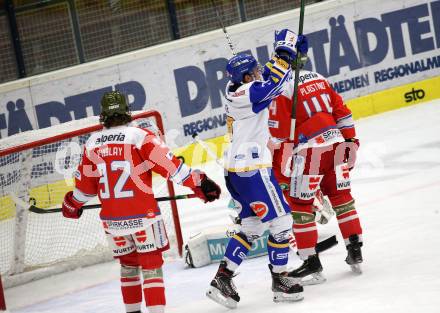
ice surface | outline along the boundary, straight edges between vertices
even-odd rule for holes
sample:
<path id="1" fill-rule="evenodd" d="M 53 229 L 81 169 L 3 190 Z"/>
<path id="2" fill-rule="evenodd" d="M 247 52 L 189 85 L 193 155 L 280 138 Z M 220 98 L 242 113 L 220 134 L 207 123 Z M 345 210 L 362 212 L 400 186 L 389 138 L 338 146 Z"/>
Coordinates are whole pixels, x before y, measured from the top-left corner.
<path id="1" fill-rule="evenodd" d="M 344 261 L 346 253 L 342 243 L 320 256 L 328 282 L 321 285 L 305 287 L 305 301 L 288 304 L 273 304 L 266 257 L 248 260 L 243 263 L 235 280 L 242 299 L 236 312 L 261 312 L 294 313 L 335 312 L 341 313 L 382 312 L 418 312 L 429 313 L 440 312 L 440 100 L 423 104 L 364 119 L 357 122 L 357 129 L 361 144 L 357 166 L 353 173 L 353 191 L 364 232 L 364 254 L 363 275 L 352 274 Z M 99 313 L 124 312 L 119 289 L 118 265 L 112 262 L 78 270 L 6 290 L 6 301 L 13 313 Z M 174 313 L 225 312 L 228 310 L 206 298 L 204 294 L 217 268 L 217 264 L 197 269 L 185 269 L 182 260 L 169 260 L 165 267 L 165 279 L 168 303 L 167 312 Z M 185 210 L 181 210 L 185 238 L 209 224 L 213 226 L 229 222 L 228 211 L 214 204 L 204 208 L 200 202 L 187 202 Z M 335 218 L 327 226 L 320 228 L 321 234 L 337 233 L 340 238 Z M 293 255 L 289 264 L 294 267 L 301 262 Z M 220 205 L 225 206 L 228 199 L 224 197 Z M 221 171 L 218 167 L 216 176 L 221 177 Z"/>

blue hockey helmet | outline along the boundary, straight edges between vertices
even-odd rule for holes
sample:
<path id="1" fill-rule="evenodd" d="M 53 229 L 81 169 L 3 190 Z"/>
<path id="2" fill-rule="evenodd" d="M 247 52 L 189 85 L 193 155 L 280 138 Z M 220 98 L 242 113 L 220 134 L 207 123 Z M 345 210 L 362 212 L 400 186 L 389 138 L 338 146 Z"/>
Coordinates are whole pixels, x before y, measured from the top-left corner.
<path id="1" fill-rule="evenodd" d="M 226 70 L 231 79 L 232 83 L 241 83 L 245 74 L 252 75 L 254 70 L 258 67 L 258 63 L 256 59 L 251 55 L 241 53 L 228 60 L 227 67 L 226 65 Z"/>
<path id="2" fill-rule="evenodd" d="M 288 29 L 283 29 L 279 31 L 275 31 L 274 52 L 278 53 L 281 51 L 287 52 L 293 60 L 294 58 L 295 60 L 297 53 L 296 44 L 298 40 L 298 37 L 296 33 Z"/>
<path id="3" fill-rule="evenodd" d="M 307 63 L 308 59 L 307 55 L 308 47 L 308 41 L 306 36 L 302 35 L 298 35 L 294 32 L 288 29 L 283 29 L 279 31 L 275 31 L 275 36 L 274 47 L 275 53 L 287 62 L 294 66 L 296 65 L 295 61 L 297 58 L 299 51 L 298 65 L 300 69 Z"/>

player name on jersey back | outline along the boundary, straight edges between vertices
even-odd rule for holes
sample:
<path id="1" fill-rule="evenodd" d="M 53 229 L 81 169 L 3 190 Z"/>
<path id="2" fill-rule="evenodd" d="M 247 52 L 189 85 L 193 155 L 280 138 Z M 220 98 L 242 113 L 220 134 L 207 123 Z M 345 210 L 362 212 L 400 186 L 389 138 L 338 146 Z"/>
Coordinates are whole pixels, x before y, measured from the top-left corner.
<path id="1" fill-rule="evenodd" d="M 121 147 L 112 147 L 104 146 L 101 148 L 97 149 L 96 153 L 101 157 L 114 156 L 123 156 L 123 148 Z"/>

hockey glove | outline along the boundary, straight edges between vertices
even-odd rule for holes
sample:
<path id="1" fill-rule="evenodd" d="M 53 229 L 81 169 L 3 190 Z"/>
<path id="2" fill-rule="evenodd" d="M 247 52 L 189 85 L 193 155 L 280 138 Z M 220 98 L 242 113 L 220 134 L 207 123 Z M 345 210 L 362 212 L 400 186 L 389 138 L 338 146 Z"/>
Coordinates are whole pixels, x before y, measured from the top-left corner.
<path id="1" fill-rule="evenodd" d="M 62 213 L 64 217 L 68 218 L 77 219 L 82 215 L 83 209 L 82 210 L 83 203 L 76 200 L 73 196 L 73 192 L 71 191 L 65 195 L 64 200 L 62 206 Z"/>
<path id="2" fill-rule="evenodd" d="M 306 36 L 304 35 L 299 35 L 297 41 L 296 45 L 297 51 L 301 54 L 307 54 L 308 50 L 308 40 Z"/>
<path id="3" fill-rule="evenodd" d="M 280 56 L 275 55 L 271 60 L 266 63 L 262 72 L 263 79 L 266 80 L 270 80 L 274 82 L 274 83 L 278 83 L 286 74 L 289 71 L 290 67 L 289 63 L 288 63 L 279 57 Z"/>
<path id="4" fill-rule="evenodd" d="M 183 182 L 183 185 L 192 189 L 195 195 L 206 203 L 211 202 L 219 198 L 221 193 L 221 188 L 203 172 L 198 170 L 194 170 L 191 174 L 189 178 Z"/>
<path id="5" fill-rule="evenodd" d="M 353 169 L 356 161 L 357 155 L 357 150 L 359 149 L 360 143 L 358 139 L 356 138 L 350 138 L 345 140 L 345 146 L 346 144 L 344 160 L 348 165 L 350 171 L 351 170 Z"/>

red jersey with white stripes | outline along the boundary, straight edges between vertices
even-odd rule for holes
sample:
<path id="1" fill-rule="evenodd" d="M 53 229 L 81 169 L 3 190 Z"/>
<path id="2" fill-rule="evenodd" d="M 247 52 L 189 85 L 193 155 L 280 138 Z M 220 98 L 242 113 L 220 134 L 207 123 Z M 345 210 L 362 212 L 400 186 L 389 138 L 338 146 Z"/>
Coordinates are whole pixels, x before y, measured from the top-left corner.
<path id="1" fill-rule="evenodd" d="M 152 190 L 152 170 L 164 177 L 169 178 L 175 182 L 190 186 L 190 169 L 172 154 L 162 140 L 149 130 L 136 127 L 124 126 L 111 128 L 92 134 L 85 145 L 82 160 L 75 174 L 75 181 L 74 198 L 81 202 L 86 202 L 98 194 L 102 207 L 100 216 L 104 223 L 104 227 L 108 232 L 118 235 L 131 234 L 146 227 L 159 218 L 160 212 Z"/>
<path id="2" fill-rule="evenodd" d="M 341 96 L 333 90 L 328 81 L 320 74 L 313 72 L 301 70 L 299 76 L 296 124 L 295 131 L 295 146 L 298 146 L 298 150 L 305 148 L 319 146 L 325 146 L 344 141 L 344 139 L 352 138 L 356 135 L 353 121 L 350 109 L 345 105 Z M 270 106 L 269 128 L 272 136 L 282 141 L 288 140 L 290 132 L 292 104 L 293 100 L 294 82 L 292 81 L 282 94 Z"/>

